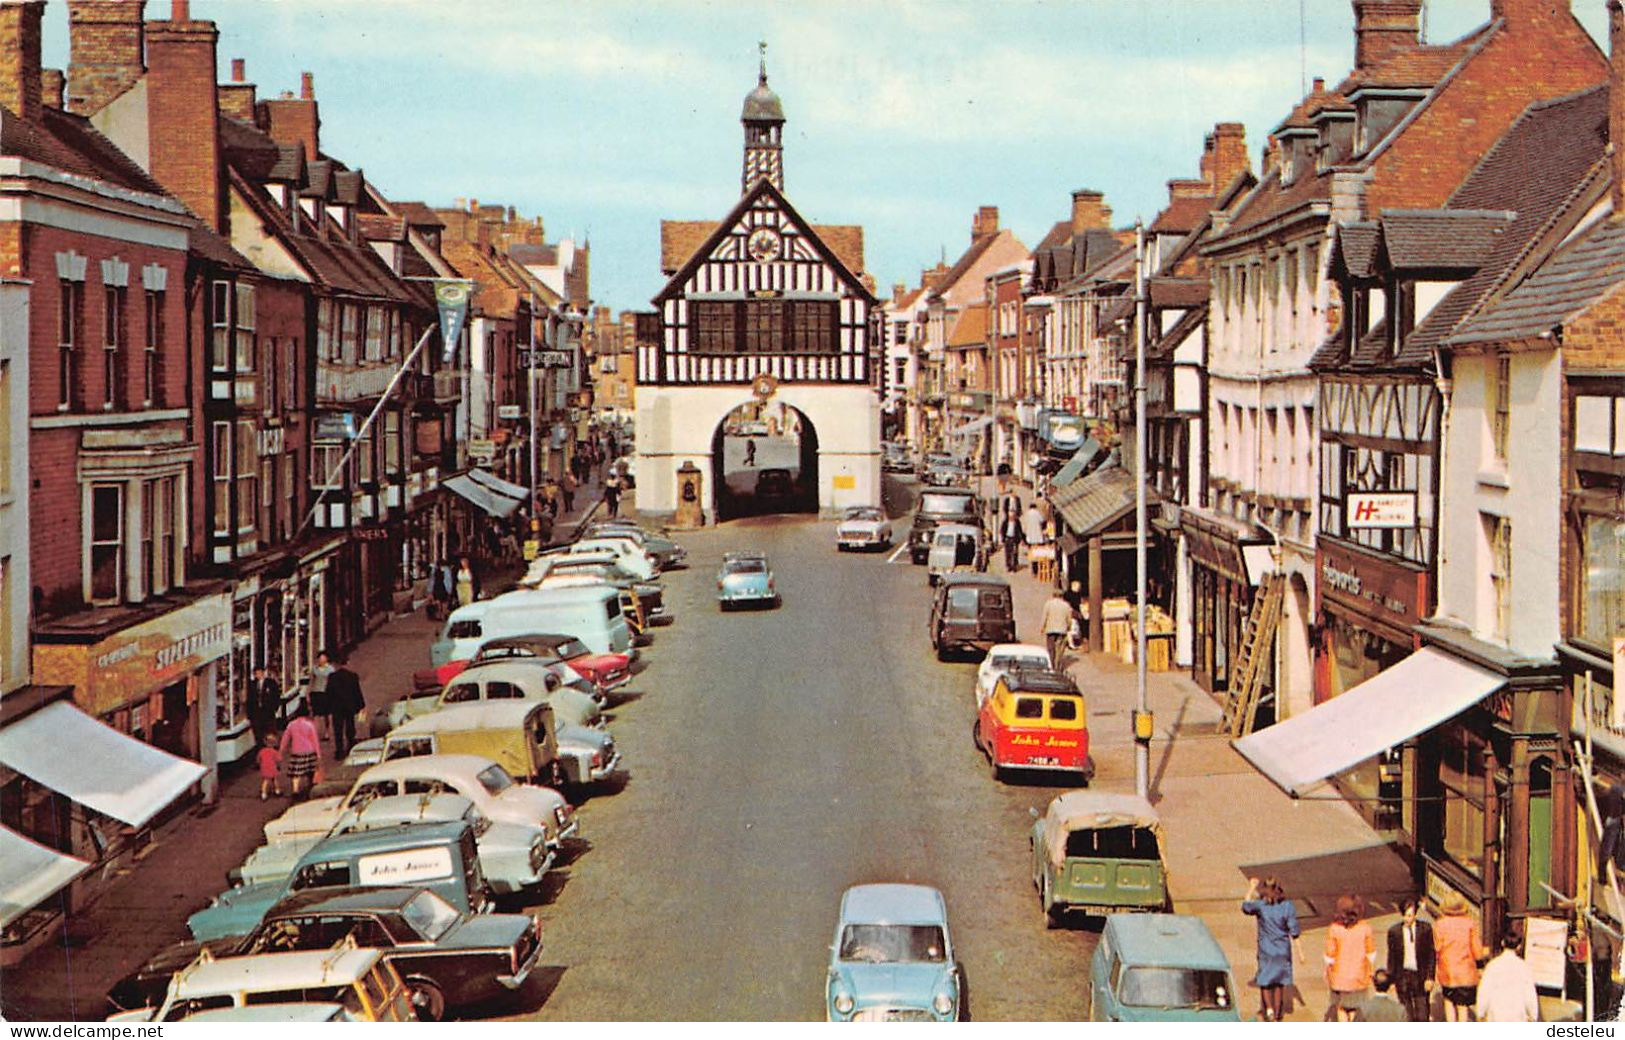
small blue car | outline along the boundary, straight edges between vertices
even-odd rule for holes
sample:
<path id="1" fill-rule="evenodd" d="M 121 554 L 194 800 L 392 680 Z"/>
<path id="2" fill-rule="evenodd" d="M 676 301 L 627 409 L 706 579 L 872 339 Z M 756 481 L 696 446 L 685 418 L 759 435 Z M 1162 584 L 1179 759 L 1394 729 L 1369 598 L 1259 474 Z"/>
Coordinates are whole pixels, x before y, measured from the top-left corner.
<path id="1" fill-rule="evenodd" d="M 1090 963 L 1091 1020 L 1115 1022 L 1240 1022 L 1235 984 L 1228 960 L 1204 922 L 1195 916 L 1166 914 L 1121 914 L 1108 917 Z"/>
<path id="2" fill-rule="evenodd" d="M 739 605 L 760 605 L 777 606 L 780 602 L 774 577 L 765 554 L 753 550 L 726 553 L 717 577 L 717 595 L 720 608 L 724 611 Z"/>
<path id="3" fill-rule="evenodd" d="M 943 896 L 936 888 L 906 884 L 869 884 L 850 887 L 842 897 L 826 987 L 826 1013 L 828 1021 L 957 1021 L 963 1009 L 963 978 L 950 939 Z"/>

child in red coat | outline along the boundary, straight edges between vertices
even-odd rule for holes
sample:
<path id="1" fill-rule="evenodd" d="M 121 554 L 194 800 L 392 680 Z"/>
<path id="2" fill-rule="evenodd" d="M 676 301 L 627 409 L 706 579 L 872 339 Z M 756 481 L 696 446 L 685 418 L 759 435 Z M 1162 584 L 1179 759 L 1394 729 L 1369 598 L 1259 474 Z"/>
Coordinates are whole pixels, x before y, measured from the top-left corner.
<path id="1" fill-rule="evenodd" d="M 260 797 L 262 802 L 267 800 L 269 794 L 273 793 L 280 797 L 283 793 L 280 788 L 280 768 L 282 756 L 278 748 L 278 735 L 274 733 L 267 733 L 257 753 L 257 764 L 261 778 Z"/>

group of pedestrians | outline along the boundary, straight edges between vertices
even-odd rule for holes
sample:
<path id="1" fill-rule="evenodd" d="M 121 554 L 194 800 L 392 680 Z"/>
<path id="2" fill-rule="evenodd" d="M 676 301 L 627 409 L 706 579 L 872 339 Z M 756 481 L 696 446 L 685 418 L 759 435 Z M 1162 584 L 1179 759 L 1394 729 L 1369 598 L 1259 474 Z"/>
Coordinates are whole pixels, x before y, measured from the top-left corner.
<path id="1" fill-rule="evenodd" d="M 1377 943 L 1361 897 L 1349 893 L 1337 899 L 1333 919 L 1327 930 L 1323 960 L 1324 977 L 1332 996 L 1326 1017 L 1340 1021 L 1432 1021 L 1433 992 L 1439 992 L 1445 1021 L 1538 1022 L 1539 1004 L 1533 971 L 1519 954 L 1523 936 L 1517 927 L 1508 927 L 1496 956 L 1484 964 L 1489 953 L 1463 898 L 1451 895 L 1441 906 L 1438 920 L 1431 922 L 1419 916 L 1420 900 L 1409 896 L 1400 903 L 1401 919 L 1387 930 L 1385 967 L 1377 968 Z M 1294 965 L 1303 963 L 1300 926 L 1295 907 L 1276 878 L 1252 879 L 1240 907 L 1243 913 L 1256 918 L 1258 969 L 1253 983 L 1260 989 L 1261 1021 L 1282 1021 L 1286 1010 L 1286 992 L 1294 985 Z M 1398 1001 L 1386 997 L 1391 989 Z"/>
<path id="2" fill-rule="evenodd" d="M 260 800 L 283 795 L 281 779 L 286 775 L 292 797 L 304 795 L 318 776 L 323 738 L 332 742 L 334 760 L 342 760 L 356 741 L 357 718 L 367 709 L 359 678 L 342 657 L 335 664 L 327 651 L 320 651 L 308 679 L 306 700 L 288 718 L 283 719 L 283 692 L 279 681 L 269 678 L 263 665 L 255 666 L 249 690 L 249 716 L 257 744 L 256 763 L 260 777 Z"/>

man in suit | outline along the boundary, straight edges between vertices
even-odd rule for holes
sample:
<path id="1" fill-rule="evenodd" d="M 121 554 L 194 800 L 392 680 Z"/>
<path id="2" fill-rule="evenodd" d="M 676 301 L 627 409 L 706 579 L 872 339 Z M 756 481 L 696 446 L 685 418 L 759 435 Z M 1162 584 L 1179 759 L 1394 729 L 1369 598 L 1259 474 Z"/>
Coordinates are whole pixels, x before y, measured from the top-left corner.
<path id="1" fill-rule="evenodd" d="M 342 760 L 355 742 L 356 716 L 366 708 L 358 676 L 348 666 L 347 661 L 342 661 L 328 678 L 327 689 L 332 711 L 334 742 L 334 758 Z"/>
<path id="2" fill-rule="evenodd" d="M 1433 931 L 1429 922 L 1418 919 L 1418 899 L 1408 896 L 1401 903 L 1402 919 L 1389 929 L 1387 937 L 1387 969 L 1397 995 L 1404 1008 L 1410 1022 L 1430 1022 L 1430 1007 L 1436 959 Z"/>

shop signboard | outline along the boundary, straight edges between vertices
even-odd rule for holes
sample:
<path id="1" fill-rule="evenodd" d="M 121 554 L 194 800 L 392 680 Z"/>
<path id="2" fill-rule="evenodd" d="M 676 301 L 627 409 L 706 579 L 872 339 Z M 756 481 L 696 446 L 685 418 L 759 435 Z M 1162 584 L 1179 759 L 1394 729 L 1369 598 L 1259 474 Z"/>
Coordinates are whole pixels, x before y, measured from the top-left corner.
<path id="1" fill-rule="evenodd" d="M 1329 537 L 1322 537 L 1317 547 L 1317 584 L 1321 599 L 1355 613 L 1360 617 L 1380 622 L 1401 633 L 1409 633 L 1412 626 L 1419 622 L 1425 602 L 1428 576 L 1426 571 L 1376 557 L 1349 547 Z"/>
<path id="2" fill-rule="evenodd" d="M 467 441 L 467 452 L 470 459 L 477 462 L 488 463 L 494 459 L 496 454 L 496 443 L 490 439 L 475 438 Z"/>
<path id="3" fill-rule="evenodd" d="M 36 643 L 34 655 L 35 682 L 75 686 L 75 702 L 92 715 L 103 715 L 148 697 L 229 653 L 231 645 L 231 595 L 225 592 L 207 596 L 89 644 Z"/>
<path id="4" fill-rule="evenodd" d="M 1370 529 L 1410 529 L 1416 525 L 1416 494 L 1409 492 L 1393 493 L 1349 492 L 1346 504 L 1346 525 L 1349 530 Z"/>
<path id="5" fill-rule="evenodd" d="M 502 420 L 519 420 L 522 416 L 522 410 L 520 404 L 504 404 L 498 406 L 497 411 L 498 418 Z"/>

